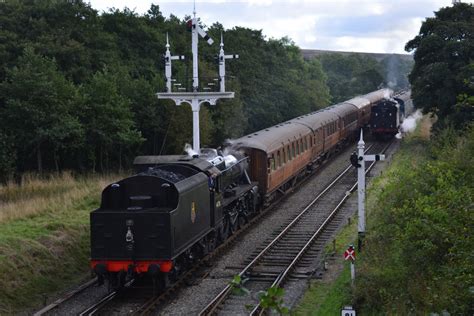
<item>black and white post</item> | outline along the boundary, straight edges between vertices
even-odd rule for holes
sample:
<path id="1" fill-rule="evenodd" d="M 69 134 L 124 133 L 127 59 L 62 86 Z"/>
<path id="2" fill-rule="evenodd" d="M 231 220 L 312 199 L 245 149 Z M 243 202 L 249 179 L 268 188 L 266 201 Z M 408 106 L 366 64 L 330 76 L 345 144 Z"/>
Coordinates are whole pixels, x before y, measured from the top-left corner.
<path id="1" fill-rule="evenodd" d="M 166 46 L 166 51 L 164 56 L 165 64 L 165 69 L 166 89 L 168 93 L 172 93 L 172 80 L 173 82 L 172 75 L 172 60 L 184 60 L 184 56 L 180 55 L 176 56 L 172 56 L 170 50 L 169 51 L 170 46 L 169 42 L 168 33 L 166 35 L 166 43 L 165 48 Z"/>
<path id="2" fill-rule="evenodd" d="M 225 55 L 224 48 L 223 38 L 223 34 L 221 32 L 221 37 L 220 50 L 218 58 L 219 58 L 219 72 L 220 88 L 220 92 L 225 92 L 225 60 L 228 59 L 235 59 L 239 58 L 239 55 L 237 54 Z"/>
<path id="3" fill-rule="evenodd" d="M 365 143 L 363 139 L 363 130 L 361 129 L 360 135 L 360 139 L 357 146 L 358 150 L 357 161 L 354 161 L 351 156 L 351 161 L 358 169 L 358 250 L 360 251 L 362 247 L 362 243 L 365 236 L 366 230 L 365 200 L 366 187 L 365 174 L 365 161 L 374 161 L 385 160 L 385 155 L 381 154 L 371 155 L 365 155 Z"/>

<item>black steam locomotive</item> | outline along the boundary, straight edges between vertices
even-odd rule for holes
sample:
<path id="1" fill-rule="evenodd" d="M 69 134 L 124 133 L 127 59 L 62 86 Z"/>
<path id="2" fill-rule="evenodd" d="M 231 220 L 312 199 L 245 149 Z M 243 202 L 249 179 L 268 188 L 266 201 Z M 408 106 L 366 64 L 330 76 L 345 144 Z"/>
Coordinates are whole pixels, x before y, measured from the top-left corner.
<path id="1" fill-rule="evenodd" d="M 158 285 L 165 286 L 175 278 L 198 258 L 213 250 L 215 246 L 224 240 L 253 213 L 257 211 L 259 200 L 257 184 L 249 179 L 247 172 L 247 158 L 237 155 L 218 155 L 216 150 L 202 150 L 201 156 L 140 156 L 135 159 L 136 175 L 112 184 L 103 189 L 101 207 L 91 213 L 91 265 L 98 277 L 101 284 L 107 278 L 113 287 L 120 287 L 127 279 L 136 274 L 148 273 Z"/>
<path id="2" fill-rule="evenodd" d="M 411 113 L 412 108 L 411 95 L 410 91 L 402 91 L 394 96 L 393 98 L 388 99 L 384 99 L 374 105 L 371 110 L 371 114 L 369 122 L 371 133 L 378 138 L 382 139 L 386 139 L 394 137 L 400 131 L 400 127 L 406 115 Z"/>

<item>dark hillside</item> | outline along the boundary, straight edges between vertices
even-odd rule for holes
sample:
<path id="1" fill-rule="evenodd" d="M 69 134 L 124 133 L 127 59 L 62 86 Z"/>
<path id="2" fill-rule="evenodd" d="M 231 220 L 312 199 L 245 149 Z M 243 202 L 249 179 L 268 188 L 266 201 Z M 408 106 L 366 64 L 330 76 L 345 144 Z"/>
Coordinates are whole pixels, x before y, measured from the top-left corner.
<path id="1" fill-rule="evenodd" d="M 344 56 L 355 55 L 360 55 L 364 57 L 369 57 L 374 59 L 380 62 L 385 59 L 389 57 L 394 57 L 400 59 L 404 61 L 409 62 L 413 61 L 413 55 L 409 54 L 392 54 L 380 53 L 358 52 L 334 51 L 323 50 L 313 49 L 301 49 L 302 54 L 305 59 L 311 59 L 315 57 L 319 57 L 323 55 L 332 54 L 339 54 Z"/>

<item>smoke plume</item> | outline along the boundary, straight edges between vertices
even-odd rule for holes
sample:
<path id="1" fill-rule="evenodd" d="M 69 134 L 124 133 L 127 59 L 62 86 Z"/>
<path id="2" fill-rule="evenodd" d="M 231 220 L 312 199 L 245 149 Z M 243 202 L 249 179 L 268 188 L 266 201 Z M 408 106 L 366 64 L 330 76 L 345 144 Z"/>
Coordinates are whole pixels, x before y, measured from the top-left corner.
<path id="1" fill-rule="evenodd" d="M 401 125 L 400 130 L 400 132 L 395 136 L 399 139 L 401 139 L 403 133 L 410 133 L 414 131 L 416 127 L 418 122 L 421 118 L 422 114 L 420 110 L 418 110 L 406 118 L 405 119 Z"/>

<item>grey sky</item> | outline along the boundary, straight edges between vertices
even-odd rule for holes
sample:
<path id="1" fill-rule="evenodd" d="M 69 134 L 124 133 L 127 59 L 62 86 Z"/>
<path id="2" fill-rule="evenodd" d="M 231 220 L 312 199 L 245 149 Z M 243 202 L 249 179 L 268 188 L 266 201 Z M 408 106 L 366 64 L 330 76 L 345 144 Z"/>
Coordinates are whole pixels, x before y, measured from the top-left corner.
<path id="1" fill-rule="evenodd" d="M 346 51 L 394 53 L 404 53 L 405 43 L 417 34 L 423 20 L 434 15 L 433 12 L 444 6 L 451 6 L 451 0 L 308 0 L 242 0 L 238 1 L 218 0 L 210 0 L 204 1 L 196 0 L 196 10 L 198 15 L 207 26 L 217 22 L 223 24 L 226 29 L 239 26 L 262 30 L 267 37 L 280 38 L 286 35 L 302 48 L 322 49 Z M 126 6 L 141 14 L 146 12 L 152 3 L 159 5 L 163 15 L 167 17 L 172 14 L 180 18 L 193 13 L 193 1 L 187 0 L 134 0 L 90 0 L 92 7 L 101 11 L 111 7 L 122 9 Z"/>

